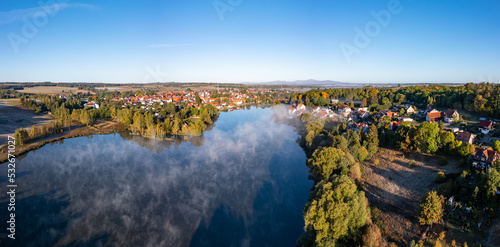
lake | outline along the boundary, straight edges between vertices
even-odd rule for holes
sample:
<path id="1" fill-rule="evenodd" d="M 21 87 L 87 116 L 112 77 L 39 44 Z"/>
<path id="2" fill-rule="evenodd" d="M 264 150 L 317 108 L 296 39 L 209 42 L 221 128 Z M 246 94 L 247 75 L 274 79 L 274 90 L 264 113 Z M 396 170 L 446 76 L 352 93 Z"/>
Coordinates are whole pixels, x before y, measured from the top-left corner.
<path id="1" fill-rule="evenodd" d="M 203 136 L 173 141 L 159 141 L 123 134 L 99 135 L 70 139 L 50 144 L 29 153 L 16 162 L 16 240 L 9 240 L 6 235 L 8 215 L 7 208 L 7 164 L 0 165 L 0 223 L 0 246 L 293 246 L 303 230 L 302 208 L 307 201 L 312 182 L 308 178 L 305 154 L 296 141 L 299 137 L 292 127 L 278 123 L 284 109 L 279 107 L 262 109 L 253 107 L 252 109 L 221 113 L 217 121 Z"/>

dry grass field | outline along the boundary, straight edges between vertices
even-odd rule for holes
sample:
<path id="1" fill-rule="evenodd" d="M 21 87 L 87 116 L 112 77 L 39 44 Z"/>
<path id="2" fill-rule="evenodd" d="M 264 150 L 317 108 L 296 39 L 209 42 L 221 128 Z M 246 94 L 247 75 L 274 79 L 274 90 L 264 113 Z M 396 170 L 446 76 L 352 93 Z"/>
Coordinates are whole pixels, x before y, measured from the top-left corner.
<path id="1" fill-rule="evenodd" d="M 390 241 L 395 242 L 400 246 L 406 246 L 409 244 L 406 240 L 416 239 L 418 240 L 422 232 L 418 220 L 419 202 L 427 192 L 437 189 L 438 184 L 434 181 L 438 172 L 442 171 L 446 174 L 455 173 L 459 173 L 464 169 L 458 166 L 458 158 L 450 157 L 446 157 L 450 164 L 443 166 L 438 165 L 441 157 L 415 153 L 409 154 L 406 158 L 402 152 L 386 149 L 381 149 L 379 153 L 369 161 L 363 163 L 364 174 L 363 174 L 365 193 L 371 205 L 381 210 L 379 217 L 383 222 L 386 228 L 381 231 L 388 237 Z M 415 167 L 408 167 L 411 160 L 415 161 Z M 379 164 L 375 164 L 377 159 Z"/>
<path id="2" fill-rule="evenodd" d="M 49 86 L 38 86 L 34 87 L 26 87 L 22 90 L 16 90 L 22 93 L 41 94 L 49 94 L 53 95 L 55 94 L 59 95 L 60 94 L 65 95 L 69 95 L 69 92 L 77 93 L 80 92 L 85 93 L 89 91 L 87 90 L 80 90 L 76 87 L 69 87 Z"/>
<path id="3" fill-rule="evenodd" d="M 22 128 L 29 128 L 33 125 L 37 125 L 46 124 L 50 122 L 54 119 L 52 116 L 44 114 L 35 114 L 34 110 L 25 109 L 21 107 L 18 99 L 0 99 L 0 145 L 5 144 L 9 135 L 13 135 L 16 129 Z"/>

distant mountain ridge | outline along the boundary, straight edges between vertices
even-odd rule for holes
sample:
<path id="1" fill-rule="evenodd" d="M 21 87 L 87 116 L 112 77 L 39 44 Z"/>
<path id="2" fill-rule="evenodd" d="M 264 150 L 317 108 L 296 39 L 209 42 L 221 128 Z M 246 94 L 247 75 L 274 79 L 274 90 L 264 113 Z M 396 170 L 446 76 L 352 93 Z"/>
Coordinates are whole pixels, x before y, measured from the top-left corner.
<path id="1" fill-rule="evenodd" d="M 362 87 L 372 85 L 374 84 L 362 83 L 353 83 L 336 81 L 328 80 L 318 80 L 308 79 L 310 80 L 306 80 L 284 81 L 280 81 L 258 82 L 243 82 L 243 84 L 258 85 L 279 85 L 300 86 L 323 87 Z"/>
<path id="2" fill-rule="evenodd" d="M 426 85 L 434 84 L 443 85 L 450 85 L 448 86 L 457 85 L 461 85 L 466 84 L 458 82 L 456 83 L 399 83 L 401 84 L 395 83 L 356 83 L 344 82 L 328 80 L 318 80 L 310 79 L 308 80 L 282 81 L 257 82 L 242 82 L 242 84 L 253 85 L 282 85 L 293 86 L 310 87 L 333 88 L 357 88 L 370 86 L 377 87 L 396 87 L 399 85 L 403 86 Z"/>

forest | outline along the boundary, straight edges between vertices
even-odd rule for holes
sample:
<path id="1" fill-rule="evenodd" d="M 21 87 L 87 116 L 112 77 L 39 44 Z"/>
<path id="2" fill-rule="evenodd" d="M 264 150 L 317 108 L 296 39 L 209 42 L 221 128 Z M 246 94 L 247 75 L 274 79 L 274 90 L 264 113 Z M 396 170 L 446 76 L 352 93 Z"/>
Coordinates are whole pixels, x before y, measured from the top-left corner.
<path id="1" fill-rule="evenodd" d="M 329 105 L 332 99 L 342 99 L 343 102 L 349 104 L 355 101 L 359 101 L 361 107 L 368 107 L 372 110 L 377 110 L 388 109 L 393 105 L 408 103 L 420 106 L 446 107 L 480 113 L 492 117 L 500 118 L 500 96 L 498 93 L 500 90 L 500 85 L 492 83 L 468 83 L 460 86 L 454 86 L 434 84 L 402 87 L 378 88 L 373 87 L 355 88 L 331 89 L 316 89 L 293 95 L 290 100 L 296 100 L 302 102 L 308 106 L 324 106 Z"/>
<path id="2" fill-rule="evenodd" d="M 159 139 L 161 140 L 173 135 L 201 135 L 206 129 L 209 124 L 212 124 L 219 112 L 213 105 L 206 105 L 199 108 L 193 107 L 187 107 L 187 103 L 169 103 L 163 106 L 158 103 L 154 104 L 152 108 L 147 110 L 139 108 L 140 106 L 129 105 L 125 108 L 122 107 L 123 102 L 115 102 L 110 100 L 112 93 L 108 91 L 103 91 L 95 95 L 79 93 L 73 97 L 68 99 L 55 96 L 42 94 L 25 96 L 21 97 L 20 102 L 25 107 L 33 110 L 37 113 L 48 112 L 57 119 L 47 126 L 32 127 L 29 135 L 25 129 L 18 130 L 19 144 L 25 143 L 29 140 L 34 140 L 55 133 L 61 132 L 64 126 L 72 127 L 72 125 L 81 124 L 85 126 L 92 126 L 96 120 L 100 119 L 107 120 L 118 120 L 129 130 L 134 134 L 141 135 L 145 137 Z M 81 98 L 100 103 L 100 107 L 95 109 L 83 106 Z M 117 95 L 130 95 L 131 92 L 125 92 Z"/>

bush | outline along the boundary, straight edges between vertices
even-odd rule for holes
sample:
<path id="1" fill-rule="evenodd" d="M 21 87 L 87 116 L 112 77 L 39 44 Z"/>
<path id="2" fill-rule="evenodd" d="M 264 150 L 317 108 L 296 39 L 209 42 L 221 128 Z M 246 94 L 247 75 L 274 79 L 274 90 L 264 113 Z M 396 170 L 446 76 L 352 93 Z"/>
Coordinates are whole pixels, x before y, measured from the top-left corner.
<path id="1" fill-rule="evenodd" d="M 438 172 L 438 173 L 435 180 L 438 183 L 444 183 L 446 181 L 446 177 L 444 173 L 442 172 Z"/>
<path id="2" fill-rule="evenodd" d="M 379 160 L 377 158 L 374 162 L 375 165 L 379 165 Z"/>
<path id="3" fill-rule="evenodd" d="M 360 179 L 361 177 L 361 169 L 359 164 L 357 163 L 355 163 L 355 164 L 351 166 L 349 173 L 349 177 L 352 179 L 356 181 Z"/>
<path id="4" fill-rule="evenodd" d="M 408 165 L 411 169 L 412 168 L 416 166 L 416 162 L 413 160 L 411 160 Z"/>
<path id="5" fill-rule="evenodd" d="M 440 159 L 439 164 L 439 165 L 444 166 L 448 164 L 448 160 L 447 159 L 443 157 L 443 158 Z"/>
<path id="6" fill-rule="evenodd" d="M 375 224 L 371 223 L 370 223 L 366 225 L 365 232 L 362 237 L 362 240 L 363 246 L 379 247 L 382 243 L 382 237 L 380 229 Z"/>
<path id="7" fill-rule="evenodd" d="M 367 159 L 369 154 L 367 150 L 366 151 L 365 147 L 361 146 L 362 147 L 359 147 L 357 151 L 358 155 L 358 157 L 359 161 L 363 161 Z"/>
<path id="8" fill-rule="evenodd" d="M 456 187 L 454 182 L 453 180 L 449 180 L 445 183 L 440 185 L 437 190 L 438 194 L 443 195 L 447 197 L 449 197 L 453 195 L 455 191 Z"/>
<path id="9" fill-rule="evenodd" d="M 463 167 L 464 167 L 468 164 L 467 163 L 465 159 L 460 159 L 458 163 L 458 166 Z"/>

